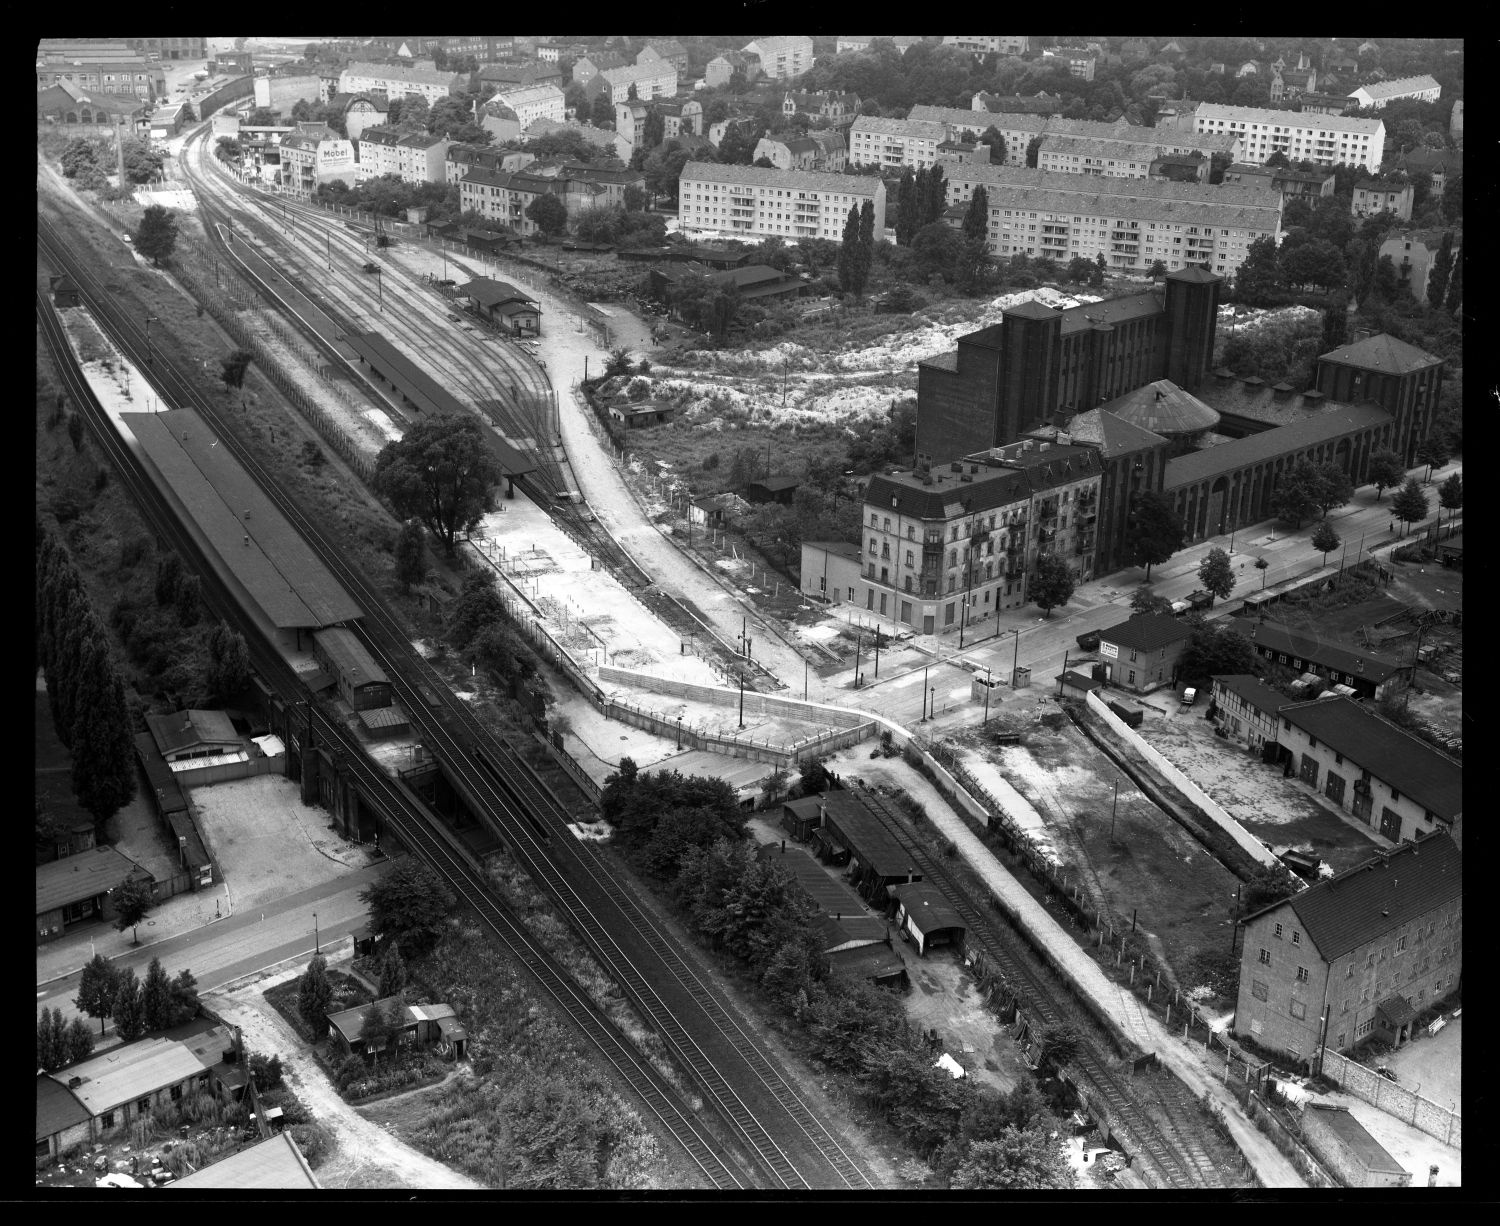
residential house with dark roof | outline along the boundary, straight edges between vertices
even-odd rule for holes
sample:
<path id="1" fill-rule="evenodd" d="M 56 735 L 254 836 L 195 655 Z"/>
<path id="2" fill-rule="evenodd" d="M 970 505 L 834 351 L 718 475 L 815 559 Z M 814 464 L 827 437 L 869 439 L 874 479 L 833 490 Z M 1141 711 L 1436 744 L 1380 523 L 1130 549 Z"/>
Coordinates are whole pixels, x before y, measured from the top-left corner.
<path id="1" fill-rule="evenodd" d="M 1222 729 L 1229 738 L 1247 746 L 1253 752 L 1264 753 L 1268 744 L 1277 744 L 1280 724 L 1276 713 L 1293 701 L 1250 674 L 1226 674 L 1213 676 L 1212 683 L 1211 713 L 1216 727 Z"/>
<path id="2" fill-rule="evenodd" d="M 274 1190 L 309 1190 L 321 1187 L 290 1132 L 284 1130 L 166 1185 L 167 1189 L 216 1190 L 222 1195 L 223 1190 L 254 1192 Z"/>
<path id="3" fill-rule="evenodd" d="M 213 757 L 242 750 L 243 744 L 227 713 L 217 710 L 189 710 L 163 715 L 147 714 L 144 721 L 163 758 L 170 763 Z"/>
<path id="4" fill-rule="evenodd" d="M 343 1055 L 363 1055 L 367 1058 L 393 1044 L 399 1048 L 425 1048 L 435 1045 L 441 1055 L 458 1060 L 465 1059 L 467 1035 L 452 1006 L 445 1004 L 408 1005 L 399 1003 L 402 998 L 394 996 L 326 1015 L 330 1026 L 330 1038 L 335 1049 Z M 394 1004 L 400 1009 L 398 1029 L 382 1047 L 373 1049 L 361 1033 L 367 1016 L 376 1009 L 385 1009 Z"/>
<path id="5" fill-rule="evenodd" d="M 1351 215 L 1358 218 L 1389 212 L 1401 220 L 1410 222 L 1414 201 L 1414 186 L 1409 182 L 1395 182 L 1365 179 L 1355 183 L 1350 206 Z"/>
<path id="6" fill-rule="evenodd" d="M 908 884 L 896 884 L 889 887 L 889 893 L 896 903 L 895 919 L 903 941 L 912 941 L 921 957 L 931 948 L 962 943 L 967 926 L 941 890 L 929 883 L 920 881 Z"/>
<path id="7" fill-rule="evenodd" d="M 1450 832 L 1460 843 L 1463 802 L 1461 764 L 1364 705 L 1346 697 L 1326 695 L 1311 701 L 1284 705 L 1277 713 L 1281 723 L 1277 738 L 1303 782 L 1392 842 L 1423 838 L 1437 831 Z"/>
<path id="8" fill-rule="evenodd" d="M 140 880 L 152 885 L 155 879 L 151 873 L 110 846 L 98 846 L 37 867 L 35 871 L 37 945 L 59 938 L 70 925 L 95 920 L 112 921 L 116 913 L 111 898 L 112 892 L 129 880 Z"/>
<path id="9" fill-rule="evenodd" d="M 689 55 L 687 49 L 680 41 L 673 39 L 651 39 L 636 56 L 636 65 L 662 61 L 667 61 L 674 67 L 680 77 L 686 77 L 689 65 Z"/>
<path id="10" fill-rule="evenodd" d="M 626 66 L 627 60 L 616 52 L 592 51 L 574 62 L 571 73 L 571 83 L 586 86 L 590 80 L 606 70 Z"/>
<path id="11" fill-rule="evenodd" d="M 780 102 L 783 118 L 788 121 L 798 114 L 806 115 L 815 120 L 822 120 L 836 127 L 847 127 L 858 114 L 861 103 L 859 95 L 845 91 L 785 91 Z"/>
<path id="12" fill-rule="evenodd" d="M 1177 680 L 1182 656 L 1193 633 L 1193 626 L 1168 614 L 1139 614 L 1100 632 L 1099 654 L 1107 682 L 1140 693 L 1146 693 Z"/>
<path id="13" fill-rule="evenodd" d="M 1441 196 L 1447 184 L 1463 175 L 1463 153 L 1458 151 L 1420 146 L 1396 154 L 1385 168 L 1410 175 L 1420 173 L 1429 175 L 1432 195 Z"/>
<path id="14" fill-rule="evenodd" d="M 742 51 L 731 50 L 720 54 L 709 60 L 706 66 L 704 79 L 707 87 L 716 88 L 729 84 L 731 78 L 736 71 L 741 72 L 748 81 L 759 75 L 759 57 L 745 55 Z"/>
<path id="15" fill-rule="evenodd" d="M 775 168 L 783 170 L 823 170 L 819 155 L 821 150 L 819 144 L 810 138 L 794 131 L 777 133 L 768 133 L 759 140 L 754 150 L 753 160 L 758 161 L 763 158 L 769 160 Z"/>
<path id="16" fill-rule="evenodd" d="M 1371 859 L 1242 919 L 1239 984 L 1232 1033 L 1318 1070 L 1322 1049 L 1345 1053 L 1372 1037 L 1397 1047 L 1409 1039 L 1417 1013 L 1444 999 L 1458 987 L 1462 970 L 1462 857 L 1451 836 L 1440 833 L 1375 854 Z"/>
<path id="17" fill-rule="evenodd" d="M 90 1112 L 67 1086 L 46 1073 L 38 1072 L 36 1084 L 35 1159 L 56 1161 L 63 1152 L 86 1144 L 90 1138 Z"/>

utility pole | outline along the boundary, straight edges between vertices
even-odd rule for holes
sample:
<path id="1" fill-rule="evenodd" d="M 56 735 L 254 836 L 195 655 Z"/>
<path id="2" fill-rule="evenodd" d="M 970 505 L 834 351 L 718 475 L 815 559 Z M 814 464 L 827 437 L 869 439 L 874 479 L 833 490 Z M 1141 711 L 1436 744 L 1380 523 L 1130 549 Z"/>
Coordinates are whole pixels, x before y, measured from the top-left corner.
<path id="1" fill-rule="evenodd" d="M 924 675 L 922 691 L 922 717 L 921 722 L 927 722 L 928 717 L 927 710 L 928 678 L 929 666 L 924 666 Z"/>
<path id="2" fill-rule="evenodd" d="M 744 678 L 742 670 L 738 675 L 740 692 L 739 707 L 739 730 L 745 729 L 744 716 Z"/>
<path id="3" fill-rule="evenodd" d="M 1110 839 L 1113 840 L 1114 836 L 1117 811 L 1119 780 L 1118 775 L 1114 782 L 1114 791 L 1112 805 Z"/>
<path id="4" fill-rule="evenodd" d="M 1013 670 L 1011 684 L 1015 686 L 1015 680 L 1018 669 L 1019 637 L 1020 628 L 1018 627 L 1013 630 L 1015 638 L 1015 648 L 1013 658 Z"/>
<path id="5" fill-rule="evenodd" d="M 878 624 L 875 631 L 874 662 L 874 676 L 878 679 L 879 671 L 879 655 L 881 643 L 881 631 Z"/>
<path id="6" fill-rule="evenodd" d="M 991 682 L 991 671 L 989 666 L 985 666 L 987 675 L 986 680 L 985 703 L 984 714 L 982 724 L 987 724 L 990 698 Z"/>

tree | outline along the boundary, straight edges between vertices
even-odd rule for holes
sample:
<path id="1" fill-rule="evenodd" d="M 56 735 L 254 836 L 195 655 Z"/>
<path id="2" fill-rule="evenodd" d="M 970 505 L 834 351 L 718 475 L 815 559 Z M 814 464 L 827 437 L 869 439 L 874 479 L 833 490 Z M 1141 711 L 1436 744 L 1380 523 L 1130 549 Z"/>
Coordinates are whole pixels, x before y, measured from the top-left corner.
<path id="1" fill-rule="evenodd" d="M 1197 574 L 1202 589 L 1219 599 L 1228 599 L 1236 583 L 1233 567 L 1228 554 L 1221 548 L 1213 548 L 1204 558 L 1200 564 Z"/>
<path id="2" fill-rule="evenodd" d="M 1405 479 L 1405 467 L 1400 456 L 1389 450 L 1382 450 L 1374 453 L 1370 458 L 1367 470 L 1367 480 L 1376 487 L 1378 502 L 1384 489 L 1398 487 Z"/>
<path id="3" fill-rule="evenodd" d="M 1463 262 L 1461 252 L 1454 262 L 1446 298 L 1442 308 L 1450 313 L 1455 313 L 1460 309 L 1462 302 L 1462 272 Z"/>
<path id="4" fill-rule="evenodd" d="M 1463 482 L 1461 473 L 1454 473 L 1442 483 L 1439 489 L 1439 501 L 1441 507 L 1450 511 L 1450 521 L 1452 517 L 1451 513 L 1463 507 Z"/>
<path id="5" fill-rule="evenodd" d="M 802 764 L 797 787 L 798 793 L 802 796 L 810 796 L 841 788 L 837 776 L 828 770 L 826 763 L 822 757 L 813 756 L 804 760 Z"/>
<path id="6" fill-rule="evenodd" d="M 142 1004 L 145 1029 L 152 1032 L 167 1029 L 172 1025 L 172 1002 L 170 981 L 158 958 L 153 957 L 149 965 L 142 992 Z"/>
<path id="7" fill-rule="evenodd" d="M 141 986 L 133 968 L 125 967 L 120 973 L 113 1004 L 113 1015 L 117 1033 L 126 1044 L 142 1036 L 146 1028 Z"/>
<path id="8" fill-rule="evenodd" d="M 218 703 L 227 702 L 244 691 L 250 680 L 250 660 L 246 641 L 239 632 L 221 621 L 210 631 L 207 642 L 209 657 L 205 678 L 205 683 L 211 698 Z"/>
<path id="9" fill-rule="evenodd" d="M 762 788 L 762 797 L 767 808 L 773 808 L 779 801 L 786 789 L 789 778 L 789 772 L 779 767 L 765 778 Z"/>
<path id="10" fill-rule="evenodd" d="M 399 940 L 406 949 L 419 956 L 431 949 L 443 935 L 446 917 L 455 905 L 455 900 L 440 878 L 423 862 L 408 855 L 389 872 L 362 892 L 360 896 L 369 908 L 371 929 L 380 936 Z"/>
<path id="11" fill-rule="evenodd" d="M 179 586 L 175 607 L 179 622 L 184 627 L 191 627 L 197 623 L 201 611 L 202 589 L 201 581 L 196 574 L 187 574 Z"/>
<path id="12" fill-rule="evenodd" d="M 425 532 L 420 522 L 414 519 L 407 519 L 403 524 L 397 535 L 394 548 L 396 578 L 406 592 L 424 581 L 428 569 Z"/>
<path id="13" fill-rule="evenodd" d="M 65 1032 L 66 1052 L 66 1063 L 73 1064 L 83 1061 L 91 1055 L 94 1047 L 94 1042 L 90 1028 L 81 1017 L 74 1016 L 68 1024 Z"/>
<path id="14" fill-rule="evenodd" d="M 1049 617 L 1052 609 L 1066 604 L 1072 596 L 1075 586 L 1073 574 L 1062 559 L 1053 554 L 1042 554 L 1037 557 L 1028 587 L 1028 592 L 1033 602 Z"/>
<path id="15" fill-rule="evenodd" d="M 1164 495 L 1147 491 L 1138 495 L 1130 514 L 1126 537 L 1126 549 L 1133 565 L 1143 565 L 1146 569 L 1146 582 L 1150 581 L 1150 570 L 1153 565 L 1164 562 L 1183 546 L 1186 535 L 1184 525 Z"/>
<path id="16" fill-rule="evenodd" d="M 1307 285 L 1329 288 L 1342 284 L 1346 276 L 1346 268 L 1342 252 L 1332 243 L 1318 239 L 1302 242 L 1284 244 L 1279 257 L 1280 268 L 1283 279 L 1294 286 Z"/>
<path id="17" fill-rule="evenodd" d="M 863 286 L 859 278 L 859 210 L 857 205 L 851 204 L 842 233 L 838 264 L 839 283 L 846 293 L 857 294 L 856 286 L 862 290 Z"/>
<path id="18" fill-rule="evenodd" d="M 1103 285 L 1107 267 L 1102 251 L 1096 254 L 1094 265 L 1089 277 L 1089 286 L 1094 287 L 1099 287 Z"/>
<path id="19" fill-rule="evenodd" d="M 1323 480 L 1317 468 L 1306 458 L 1297 461 L 1292 468 L 1284 473 L 1275 488 L 1270 503 L 1272 511 L 1282 520 L 1298 527 L 1318 509 L 1320 496 L 1323 489 Z"/>
<path id="20" fill-rule="evenodd" d="M 941 221 L 947 206 L 947 197 L 945 173 L 941 164 L 935 164 L 928 169 L 925 187 L 926 192 L 925 201 L 922 206 L 922 216 L 923 224 L 933 224 Z"/>
<path id="21" fill-rule="evenodd" d="M 400 439 L 385 446 L 376 458 L 375 490 L 389 500 L 400 518 L 417 517 L 443 544 L 449 557 L 455 556 L 459 534 L 470 530 L 483 516 L 490 490 L 500 479 L 499 469 L 487 445 L 482 426 L 473 417 L 451 416 L 419 422 Z"/>
<path id="22" fill-rule="evenodd" d="M 462 579 L 459 596 L 450 606 L 447 623 L 448 636 L 453 645 L 461 650 L 469 647 L 473 640 L 489 627 L 500 624 L 505 616 L 505 607 L 496 589 L 493 572 L 487 568 L 476 568 L 465 573 Z"/>
<path id="23" fill-rule="evenodd" d="M 1042 139 L 1039 134 L 1028 141 L 1025 154 L 1025 165 L 1029 168 L 1036 168 L 1038 163 L 1038 156 Z"/>
<path id="24" fill-rule="evenodd" d="M 1266 306 L 1281 287 L 1281 272 L 1275 240 L 1269 236 L 1253 240 L 1246 249 L 1246 254 L 1234 279 L 1235 301 L 1250 306 Z"/>
<path id="25" fill-rule="evenodd" d="M 647 202 L 647 195 L 644 189 L 633 184 L 625 186 L 623 194 L 623 202 L 626 212 L 638 212 L 644 210 Z"/>
<path id="26" fill-rule="evenodd" d="M 1133 614 L 1171 614 L 1172 601 L 1155 594 L 1149 585 L 1143 583 L 1134 592 L 1129 603 Z"/>
<path id="27" fill-rule="evenodd" d="M 115 929 L 122 932 L 128 927 L 132 930 L 133 944 L 139 944 L 136 928 L 149 912 L 155 901 L 152 884 L 144 879 L 132 877 L 113 890 L 111 900 L 116 913 Z"/>
<path id="28" fill-rule="evenodd" d="M 1325 309 L 1321 345 L 1323 353 L 1329 352 L 1342 346 L 1348 341 L 1348 315 L 1346 305 L 1341 301 L 1332 304 Z"/>
<path id="29" fill-rule="evenodd" d="M 949 1187 L 960 1190 L 1064 1190 L 1074 1188 L 1073 1176 L 1058 1140 L 1049 1138 L 1048 1130 L 1041 1127 L 1023 1130 L 1008 1126 L 997 1139 L 971 1143 L 964 1158 L 955 1171 Z"/>
<path id="30" fill-rule="evenodd" d="M 996 165 L 1005 165 L 1007 145 L 1004 136 L 992 123 L 979 138 L 979 142 L 989 146 L 991 152 L 990 156 L 991 164 Z"/>
<path id="31" fill-rule="evenodd" d="M 989 211 L 987 193 L 981 184 L 975 188 L 963 221 L 962 231 L 967 238 L 984 240 L 987 236 Z"/>
<path id="32" fill-rule="evenodd" d="M 432 103 L 422 94 L 406 94 L 400 101 L 399 111 L 392 107 L 394 113 L 388 121 L 405 133 L 412 134 L 420 134 L 426 131 Z"/>
<path id="33" fill-rule="evenodd" d="M 1186 679 L 1203 683 L 1215 675 L 1232 674 L 1255 674 L 1255 659 L 1254 646 L 1247 637 L 1226 627 L 1217 628 L 1204 624 L 1195 628 L 1183 653 L 1181 671 Z"/>
<path id="34" fill-rule="evenodd" d="M 867 198 L 861 203 L 859 229 L 859 263 L 861 290 L 866 284 L 873 264 L 875 243 L 875 213 L 872 199 Z"/>
<path id="35" fill-rule="evenodd" d="M 1446 444 L 1440 432 L 1433 430 L 1418 445 L 1414 453 L 1417 461 L 1427 467 L 1427 473 L 1424 479 L 1424 484 L 1430 479 L 1432 470 L 1445 464 L 1448 459 Z"/>
<path id="36" fill-rule="evenodd" d="M 58 1008 L 44 1008 L 39 1014 L 37 1022 L 37 1068 L 51 1072 L 68 1063 L 68 1044 L 67 1027 Z"/>
<path id="37" fill-rule="evenodd" d="M 328 1028 L 327 1014 L 333 1003 L 333 991 L 326 972 L 326 959 L 320 955 L 314 955 L 299 983 L 297 1008 L 299 1015 L 312 1032 L 315 1042 L 320 1041 L 327 1034 Z"/>
<path id="38" fill-rule="evenodd" d="M 369 1009 L 363 1020 L 359 1036 L 364 1043 L 367 1051 L 378 1059 L 378 1053 L 390 1047 L 393 1057 L 398 1037 L 406 1027 L 405 1004 L 401 997 L 376 1004 Z"/>
<path id="39" fill-rule="evenodd" d="M 252 1052 L 247 1055 L 246 1066 L 258 1093 L 264 1093 L 280 1086 L 283 1081 L 283 1069 L 279 1055 L 266 1056 L 258 1052 Z"/>
<path id="40" fill-rule="evenodd" d="M 1453 244 L 1454 238 L 1452 230 L 1443 234 L 1438 252 L 1429 275 L 1427 287 L 1427 297 L 1429 305 L 1435 309 L 1443 306 L 1454 264 Z"/>
<path id="41" fill-rule="evenodd" d="M 1395 266 L 1389 255 L 1381 255 L 1378 259 L 1370 291 L 1378 300 L 1388 303 L 1396 301 L 1401 291 L 1401 286 Z"/>
<path id="42" fill-rule="evenodd" d="M 84 438 L 84 424 L 81 414 L 71 412 L 68 416 L 67 429 L 75 454 L 81 450 Z"/>
<path id="43" fill-rule="evenodd" d="M 101 826 L 135 795 L 136 777 L 131 717 L 122 679 L 110 657 L 103 636 L 90 638 L 84 647 L 78 679 L 71 732 L 67 743 L 73 754 L 72 783 L 76 798 Z"/>
<path id="44" fill-rule="evenodd" d="M 966 241 L 960 232 L 942 222 L 925 224 L 912 239 L 910 247 L 916 272 L 924 280 L 938 275 L 948 282 L 955 281 L 959 259 Z"/>
<path id="45" fill-rule="evenodd" d="M 1153 261 L 1148 271 L 1148 275 L 1154 280 L 1158 280 L 1164 277 L 1167 272 L 1167 268 L 1164 262 L 1158 259 Z"/>
<path id="46" fill-rule="evenodd" d="M 379 984 L 379 992 L 382 997 L 395 996 L 402 992 L 406 983 L 406 968 L 401 956 L 398 943 L 393 939 L 389 945 L 381 964 Z"/>
<path id="47" fill-rule="evenodd" d="M 920 226 L 920 219 L 917 201 L 916 172 L 909 165 L 904 171 L 899 182 L 897 198 L 896 237 L 898 245 L 908 247 Z"/>
<path id="48" fill-rule="evenodd" d="M 1341 540 L 1338 534 L 1331 524 L 1325 519 L 1318 524 L 1313 533 L 1311 539 L 1311 545 L 1323 555 L 1323 564 L 1326 564 L 1327 554 L 1338 548 Z"/>
<path id="49" fill-rule="evenodd" d="M 122 150 L 125 172 L 125 182 L 136 184 L 149 183 L 160 175 L 166 157 L 162 152 L 139 140 L 128 139 L 123 142 Z"/>
<path id="50" fill-rule="evenodd" d="M 592 126 L 604 129 L 614 129 L 615 112 L 607 90 L 596 95 L 593 100 L 588 113 L 588 120 Z"/>
<path id="51" fill-rule="evenodd" d="M 225 387 L 226 393 L 231 389 L 243 390 L 244 380 L 249 365 L 254 359 L 254 354 L 247 350 L 237 349 L 221 360 L 221 377 Z"/>
<path id="52" fill-rule="evenodd" d="M 178 589 L 181 582 L 183 573 L 181 561 L 177 554 L 169 552 L 158 559 L 155 579 L 154 594 L 157 605 L 164 608 L 175 605 Z"/>
<path id="53" fill-rule="evenodd" d="M 1279 866 L 1265 865 L 1255 871 L 1245 884 L 1242 896 L 1241 910 L 1246 914 L 1265 908 L 1292 896 L 1298 892 L 1298 884 L 1289 871 Z"/>
<path id="54" fill-rule="evenodd" d="M 172 1006 L 172 1017 L 171 1026 L 180 1025 L 197 1017 L 200 1011 L 200 1004 L 197 989 L 197 981 L 189 969 L 185 968 L 172 980 L 170 987 Z"/>
<path id="55" fill-rule="evenodd" d="M 105 1033 L 104 1020 L 111 1016 L 118 983 L 118 973 L 112 964 L 97 953 L 92 960 L 86 964 L 81 973 L 78 996 L 74 998 L 75 1007 L 89 1016 L 99 1019 L 101 1023 L 101 1036 Z"/>
<path id="56" fill-rule="evenodd" d="M 621 346 L 611 350 L 608 354 L 604 372 L 606 377 L 612 377 L 631 374 L 633 368 L 629 348 Z"/>
<path id="57" fill-rule="evenodd" d="M 565 203 L 558 197 L 550 193 L 540 195 L 525 208 L 526 215 L 545 235 L 552 237 L 564 233 L 567 226 L 567 211 Z"/>
<path id="58" fill-rule="evenodd" d="M 152 260 L 157 267 L 174 252 L 177 233 L 175 218 L 169 210 L 157 205 L 151 205 L 145 209 L 141 223 L 134 234 L 134 244 L 137 250 Z"/>

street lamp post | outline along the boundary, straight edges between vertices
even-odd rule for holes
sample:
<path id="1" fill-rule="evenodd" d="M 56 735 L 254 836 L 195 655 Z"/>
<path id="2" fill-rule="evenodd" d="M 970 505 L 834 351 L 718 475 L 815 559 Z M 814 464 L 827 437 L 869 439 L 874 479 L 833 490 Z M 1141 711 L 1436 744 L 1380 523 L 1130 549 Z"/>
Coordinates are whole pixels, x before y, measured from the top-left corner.
<path id="1" fill-rule="evenodd" d="M 313 915 L 315 926 L 315 954 L 320 953 L 320 939 L 318 925 L 318 916 L 314 910 Z"/>
<path id="2" fill-rule="evenodd" d="M 682 728 L 682 717 L 680 714 L 677 718 L 677 749 L 680 750 L 682 742 L 681 740 Z"/>
<path id="3" fill-rule="evenodd" d="M 1019 636 L 1020 628 L 1018 627 L 1013 630 L 1015 638 L 1015 648 L 1013 656 L 1013 671 L 1011 684 L 1014 686 L 1016 682 L 1015 678 L 1018 671 Z"/>
<path id="4" fill-rule="evenodd" d="M 152 344 L 151 331 L 151 324 L 159 321 L 159 317 L 149 316 L 145 320 L 145 334 L 148 352 L 147 355 L 148 366 L 154 366 L 154 352 Z"/>
<path id="5" fill-rule="evenodd" d="M 982 723 L 987 724 L 991 685 L 991 669 L 987 664 L 986 669 L 987 674 L 986 681 L 985 702 L 984 715 Z"/>
<path id="6" fill-rule="evenodd" d="M 1110 839 L 1113 840 L 1114 835 L 1117 812 L 1119 777 L 1117 776 L 1114 782 L 1114 788 L 1111 819 Z"/>
<path id="7" fill-rule="evenodd" d="M 739 679 L 740 694 L 739 705 L 739 730 L 745 729 L 744 716 L 744 679 L 743 672 L 739 672 Z"/>
<path id="8" fill-rule="evenodd" d="M 924 665 L 924 677 L 921 697 L 922 699 L 922 717 L 921 722 L 927 722 L 927 711 L 928 679 L 929 667 Z"/>

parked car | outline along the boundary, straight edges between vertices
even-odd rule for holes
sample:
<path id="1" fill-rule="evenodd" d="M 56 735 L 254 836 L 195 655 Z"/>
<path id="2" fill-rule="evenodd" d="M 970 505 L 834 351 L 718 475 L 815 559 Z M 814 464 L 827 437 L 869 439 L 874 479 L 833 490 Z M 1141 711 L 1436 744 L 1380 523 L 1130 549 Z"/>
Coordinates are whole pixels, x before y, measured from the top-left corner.
<path id="1" fill-rule="evenodd" d="M 363 271 L 367 273 L 375 273 L 379 272 L 379 266 L 373 262 L 367 262 L 363 264 Z"/>
<path id="2" fill-rule="evenodd" d="M 1081 650 L 1085 652 L 1090 652 L 1098 650 L 1101 640 L 1100 632 L 1096 630 L 1079 635 L 1076 640 Z"/>
<path id="3" fill-rule="evenodd" d="M 1184 688 L 1182 696 L 1182 704 L 1185 706 L 1194 706 L 1197 696 L 1197 689 L 1191 686 Z"/>

